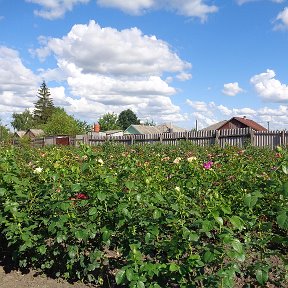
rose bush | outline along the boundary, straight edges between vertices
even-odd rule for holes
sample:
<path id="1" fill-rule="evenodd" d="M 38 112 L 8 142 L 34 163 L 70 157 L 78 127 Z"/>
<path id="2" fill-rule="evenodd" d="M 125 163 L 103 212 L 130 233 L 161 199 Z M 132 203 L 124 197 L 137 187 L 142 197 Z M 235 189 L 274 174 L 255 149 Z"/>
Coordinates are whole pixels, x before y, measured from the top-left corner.
<path id="1" fill-rule="evenodd" d="M 13 258 L 20 266 L 37 268 L 54 275 L 72 280 L 79 279 L 103 285 L 118 285 L 128 287 L 233 287 L 236 280 L 247 279 L 247 284 L 255 285 L 269 282 L 279 287 L 287 285 L 287 276 L 288 182 L 288 150 L 279 147 L 277 151 L 248 147 L 244 150 L 234 147 L 221 148 L 217 147 L 203 148 L 184 143 L 178 146 L 149 145 L 128 147 L 110 144 L 97 147 L 82 146 L 77 148 L 54 147 L 38 149 L 5 148 L 0 153 L 0 229 L 13 254 Z M 277 259 L 277 266 L 270 258 Z"/>

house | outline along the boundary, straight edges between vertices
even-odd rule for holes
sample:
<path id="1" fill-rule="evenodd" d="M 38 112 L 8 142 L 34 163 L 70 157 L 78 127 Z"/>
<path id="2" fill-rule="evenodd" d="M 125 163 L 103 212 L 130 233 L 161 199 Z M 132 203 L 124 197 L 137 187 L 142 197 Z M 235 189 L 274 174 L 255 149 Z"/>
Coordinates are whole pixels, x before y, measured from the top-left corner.
<path id="1" fill-rule="evenodd" d="M 21 131 L 17 131 L 14 133 L 14 137 L 17 138 L 21 138 L 25 135 L 26 131 L 20 130 Z"/>
<path id="2" fill-rule="evenodd" d="M 124 132 L 124 134 L 149 134 L 159 134 L 164 133 L 181 132 L 185 132 L 186 130 L 177 126 L 170 124 L 165 123 L 160 125 L 155 126 L 141 125 L 135 125 L 133 124 L 128 127 Z"/>
<path id="3" fill-rule="evenodd" d="M 111 130 L 103 132 L 106 133 L 106 136 L 123 136 L 124 133 L 123 130 Z"/>
<path id="4" fill-rule="evenodd" d="M 43 136 L 44 135 L 44 131 L 41 129 L 28 129 L 24 135 L 25 136 L 29 137 L 31 139 Z"/>
<path id="5" fill-rule="evenodd" d="M 202 130 L 202 131 L 217 130 L 235 129 L 240 128 L 250 128 L 256 131 L 267 131 L 267 129 L 258 123 L 252 120 L 247 118 L 245 116 L 243 117 L 233 117 L 229 120 L 224 120 L 210 126 L 203 129 Z"/>

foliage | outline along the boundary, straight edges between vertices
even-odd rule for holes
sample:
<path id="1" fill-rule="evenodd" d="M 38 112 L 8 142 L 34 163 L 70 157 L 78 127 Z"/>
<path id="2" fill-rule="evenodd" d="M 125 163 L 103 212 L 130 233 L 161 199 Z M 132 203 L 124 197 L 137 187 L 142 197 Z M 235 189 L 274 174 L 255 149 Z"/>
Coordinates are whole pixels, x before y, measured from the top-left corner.
<path id="1" fill-rule="evenodd" d="M 41 126 L 41 127 L 44 131 L 46 135 L 74 135 L 83 133 L 86 131 L 83 131 L 82 127 L 79 127 L 79 121 L 75 120 L 72 116 L 68 115 L 63 108 L 56 107 L 58 108 L 54 108 L 53 114 L 52 114 L 47 123 Z"/>
<path id="2" fill-rule="evenodd" d="M 34 120 L 35 120 L 37 124 L 45 124 L 51 116 L 53 112 L 54 108 L 54 105 L 52 100 L 50 91 L 45 82 L 46 81 L 43 81 L 38 92 L 38 96 L 37 94 L 38 99 L 36 103 L 33 105 L 35 106 L 34 113 Z"/>
<path id="3" fill-rule="evenodd" d="M 80 119 L 75 119 L 76 122 L 79 128 L 79 132 L 80 131 L 83 133 L 87 133 L 91 131 L 91 125 L 89 125 L 86 121 L 78 120 Z"/>
<path id="4" fill-rule="evenodd" d="M 61 148 L 53 147 L 35 150 L 14 148 L 0 150 L 0 231 L 13 253 L 14 260 L 23 267 L 35 267 L 52 274 L 73 280 L 81 279 L 96 283 L 102 287 L 233 287 L 236 281 L 243 279 L 246 288 L 272 284 L 276 287 L 287 287 L 288 237 L 288 150 L 283 148 L 273 151 L 250 147 L 243 150 L 233 147 L 222 149 L 217 147 L 201 148 L 183 143 L 177 147 L 154 145 L 124 147 L 111 144 L 99 147 Z"/>
<path id="5" fill-rule="evenodd" d="M 1 125 L 1 120 L 0 123 L 0 143 L 3 142 L 5 142 L 9 140 L 10 138 L 10 134 L 8 129 L 5 125 Z"/>
<path id="6" fill-rule="evenodd" d="M 156 123 L 152 120 L 146 120 L 143 125 L 148 126 L 156 126 Z"/>
<path id="7" fill-rule="evenodd" d="M 12 115 L 12 119 L 11 124 L 13 128 L 19 131 L 22 130 L 27 130 L 31 128 L 34 128 L 35 122 L 33 116 L 33 114 L 27 109 L 25 109 L 25 111 L 21 113 L 13 113 Z"/>
<path id="8" fill-rule="evenodd" d="M 126 130 L 130 125 L 135 124 L 140 124 L 140 120 L 138 119 L 136 115 L 131 109 L 129 109 L 122 111 L 119 115 L 118 120 L 117 122 L 120 127 L 124 130 Z"/>
<path id="9" fill-rule="evenodd" d="M 98 119 L 98 122 L 100 126 L 101 131 L 116 130 L 121 129 L 121 128 L 118 124 L 118 118 L 117 114 L 113 113 L 107 113 Z"/>

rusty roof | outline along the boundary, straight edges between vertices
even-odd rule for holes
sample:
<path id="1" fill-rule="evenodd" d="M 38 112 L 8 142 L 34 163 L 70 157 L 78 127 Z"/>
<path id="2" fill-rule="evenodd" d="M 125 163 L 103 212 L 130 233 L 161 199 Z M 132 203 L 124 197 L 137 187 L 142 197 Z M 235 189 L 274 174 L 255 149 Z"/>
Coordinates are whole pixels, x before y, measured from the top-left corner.
<path id="1" fill-rule="evenodd" d="M 267 131 L 267 129 L 261 125 L 254 121 L 245 117 L 232 117 L 231 119 L 226 122 L 226 123 L 232 121 L 234 119 L 250 128 L 251 128 L 256 131 Z M 218 128 L 218 129 L 225 125 L 225 123 Z"/>

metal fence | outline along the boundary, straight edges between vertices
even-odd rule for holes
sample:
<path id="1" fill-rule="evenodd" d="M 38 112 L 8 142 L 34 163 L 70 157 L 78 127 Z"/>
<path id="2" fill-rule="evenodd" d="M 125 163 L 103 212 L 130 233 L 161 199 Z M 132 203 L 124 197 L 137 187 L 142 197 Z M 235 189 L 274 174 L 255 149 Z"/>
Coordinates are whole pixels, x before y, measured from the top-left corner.
<path id="1" fill-rule="evenodd" d="M 131 145 L 136 144 L 141 145 L 159 143 L 174 145 L 179 144 L 179 141 L 188 141 L 196 145 L 202 146 L 219 145 L 220 147 L 231 146 L 245 147 L 247 145 L 262 147 L 268 147 L 273 149 L 280 145 L 283 146 L 288 145 L 288 130 L 278 131 L 255 131 L 249 128 L 240 128 L 238 129 L 234 129 L 206 131 L 194 131 L 174 133 L 151 134 L 139 135 L 112 136 L 98 137 L 89 137 L 89 135 L 85 135 L 81 138 L 75 139 L 75 145 L 80 145 L 78 144 L 83 143 L 94 146 L 109 142 L 120 143 L 126 145 Z"/>

